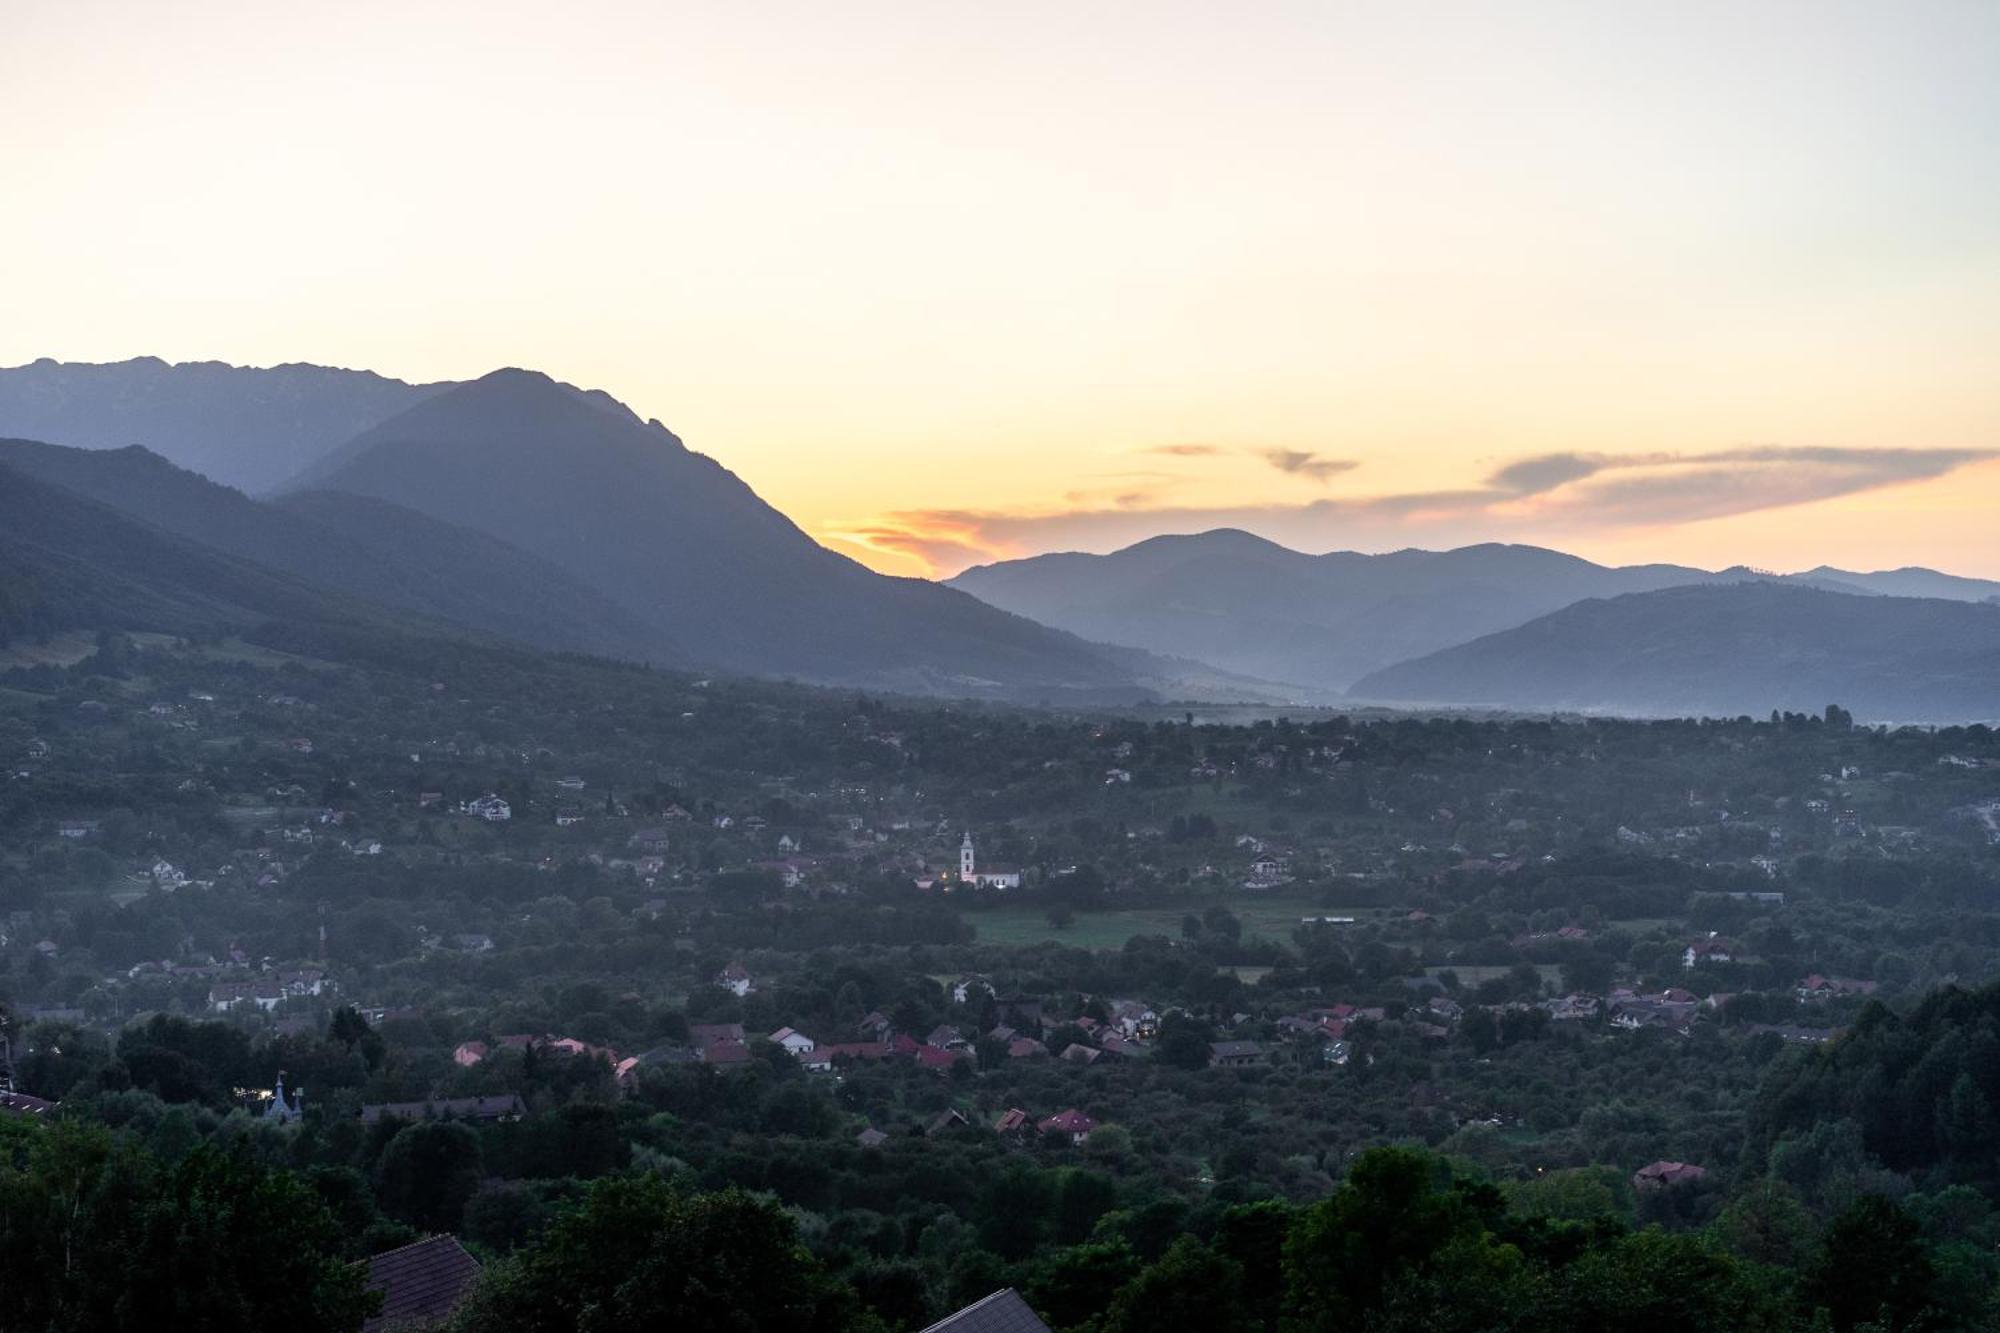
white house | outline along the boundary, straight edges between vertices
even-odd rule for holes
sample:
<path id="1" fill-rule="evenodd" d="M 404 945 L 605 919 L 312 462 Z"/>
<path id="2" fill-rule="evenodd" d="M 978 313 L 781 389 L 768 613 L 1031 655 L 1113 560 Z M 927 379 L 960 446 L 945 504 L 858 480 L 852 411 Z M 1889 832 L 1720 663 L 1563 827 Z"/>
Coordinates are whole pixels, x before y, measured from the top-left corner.
<path id="1" fill-rule="evenodd" d="M 794 1057 L 802 1057 L 811 1053 L 816 1049 L 816 1043 L 809 1037 L 788 1026 L 779 1029 L 770 1034 L 769 1040 L 781 1046 Z"/>
<path id="2" fill-rule="evenodd" d="M 716 984 L 730 991 L 740 998 L 746 996 L 755 989 L 753 980 L 745 968 L 738 962 L 732 962 L 716 976 Z"/>
<path id="3" fill-rule="evenodd" d="M 495 794 L 488 794 L 468 802 L 465 807 L 467 813 L 491 822 L 503 822 L 511 819 L 511 806 L 507 801 Z"/>

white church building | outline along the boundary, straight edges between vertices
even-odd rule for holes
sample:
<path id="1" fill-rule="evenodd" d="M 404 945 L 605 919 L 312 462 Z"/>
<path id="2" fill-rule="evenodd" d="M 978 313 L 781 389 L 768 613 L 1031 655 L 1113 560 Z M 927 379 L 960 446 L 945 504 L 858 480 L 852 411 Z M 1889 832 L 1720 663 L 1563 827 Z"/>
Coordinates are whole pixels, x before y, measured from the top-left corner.
<path id="1" fill-rule="evenodd" d="M 996 866 L 983 870 L 979 869 L 973 837 L 969 830 L 965 834 L 960 850 L 959 878 L 961 883 L 978 888 L 1011 889 L 1021 887 L 1021 872 L 1014 867 Z"/>

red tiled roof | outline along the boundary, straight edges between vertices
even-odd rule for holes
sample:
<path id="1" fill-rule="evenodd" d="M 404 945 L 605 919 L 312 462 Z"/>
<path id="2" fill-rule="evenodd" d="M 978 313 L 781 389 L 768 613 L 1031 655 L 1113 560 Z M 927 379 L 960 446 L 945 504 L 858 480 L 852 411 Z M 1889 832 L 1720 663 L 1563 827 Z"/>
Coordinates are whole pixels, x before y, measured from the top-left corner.
<path id="1" fill-rule="evenodd" d="M 480 1271 L 479 1265 L 451 1235 L 438 1235 L 367 1258 L 367 1289 L 384 1293 L 381 1312 L 363 1322 L 362 1333 L 440 1322 L 452 1313 Z"/>
<path id="2" fill-rule="evenodd" d="M 1057 1132 L 1070 1134 L 1087 1133 L 1095 1127 L 1096 1122 L 1090 1117 L 1073 1108 L 1044 1119 L 1038 1123 L 1037 1129 L 1042 1133 Z"/>

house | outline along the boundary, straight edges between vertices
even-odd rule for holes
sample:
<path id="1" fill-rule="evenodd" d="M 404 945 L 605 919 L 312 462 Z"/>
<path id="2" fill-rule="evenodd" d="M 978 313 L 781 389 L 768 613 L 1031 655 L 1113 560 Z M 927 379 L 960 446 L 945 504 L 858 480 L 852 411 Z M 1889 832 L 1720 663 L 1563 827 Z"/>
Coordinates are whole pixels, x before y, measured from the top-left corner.
<path id="1" fill-rule="evenodd" d="M 486 1043 L 474 1040 L 461 1043 L 454 1049 L 453 1056 L 454 1063 L 460 1067 L 470 1068 L 484 1061 L 489 1053 Z"/>
<path id="2" fill-rule="evenodd" d="M 1600 1011 L 1601 1001 L 1595 996 L 1577 993 L 1545 1001 L 1544 1007 L 1553 1021 L 1588 1021 L 1595 1018 Z"/>
<path id="3" fill-rule="evenodd" d="M 889 1135 L 878 1129 L 869 1126 L 858 1133 L 855 1140 L 859 1147 L 870 1149 L 878 1148 L 889 1139 Z"/>
<path id="4" fill-rule="evenodd" d="M 489 822 L 504 822 L 511 819 L 511 805 L 497 794 L 489 794 L 474 799 L 466 803 L 465 809 L 466 813 Z"/>
<path id="5" fill-rule="evenodd" d="M 954 1129 L 967 1127 L 969 1122 L 966 1116 L 955 1108 L 948 1108 L 931 1118 L 924 1131 L 927 1136 L 934 1135 Z"/>
<path id="6" fill-rule="evenodd" d="M 253 982 L 222 982 L 211 988 L 208 994 L 208 1006 L 213 1013 L 229 1013 L 248 1003 L 265 1012 L 273 1010 L 286 998 L 282 989 L 273 982 L 257 981 Z"/>
<path id="7" fill-rule="evenodd" d="M 456 1120 L 486 1122 L 508 1122 L 520 1120 L 526 1114 L 526 1106 L 519 1095 L 509 1094 L 363 1105 L 359 1113 L 362 1124 L 373 1124 L 386 1119 L 409 1120 Z"/>
<path id="8" fill-rule="evenodd" d="M 925 1038 L 925 1044 L 949 1049 L 960 1050 L 969 1049 L 970 1044 L 955 1025 L 941 1024 Z"/>
<path id="9" fill-rule="evenodd" d="M 0 1116 L 9 1116 L 32 1119 L 48 1118 L 56 1108 L 57 1103 L 22 1093 L 0 1090 Z"/>
<path id="10" fill-rule="evenodd" d="M 646 829 L 634 833 L 627 839 L 627 845 L 634 850 L 651 854 L 664 854 L 670 849 L 670 836 L 662 829 Z"/>
<path id="11" fill-rule="evenodd" d="M 924 1329 L 920 1333 L 1051 1333 L 1049 1326 L 1040 1319 L 1018 1292 L 1006 1287 Z"/>
<path id="12" fill-rule="evenodd" d="M 739 998 L 745 997 L 755 989 L 753 980 L 745 968 L 738 962 L 731 961 L 716 977 L 715 984 L 728 990 Z"/>
<path id="13" fill-rule="evenodd" d="M 1048 1052 L 1046 1045 L 1039 1040 L 1027 1037 L 1016 1037 L 1008 1042 L 1008 1057 L 1012 1059 L 1046 1056 Z"/>
<path id="14" fill-rule="evenodd" d="M 1025 1111 L 1018 1108 L 1009 1108 L 996 1121 L 994 1128 L 997 1134 L 1018 1136 L 1023 1135 L 1033 1126 L 1031 1119 Z"/>
<path id="15" fill-rule="evenodd" d="M 1102 1057 L 1102 1051 L 1079 1043 L 1072 1043 L 1063 1050 L 1058 1058 L 1067 1063 L 1082 1065 L 1092 1065 Z"/>
<path id="16" fill-rule="evenodd" d="M 966 1058 L 964 1052 L 928 1044 L 918 1046 L 914 1053 L 915 1060 L 920 1067 L 943 1073 L 948 1071 L 960 1060 Z"/>
<path id="17" fill-rule="evenodd" d="M 1706 1177 L 1707 1169 L 1696 1165 L 1662 1160 L 1643 1167 L 1632 1176 L 1631 1181 L 1635 1188 L 1643 1190 L 1665 1188 L 1696 1183 Z"/>
<path id="18" fill-rule="evenodd" d="M 813 1039 L 786 1025 L 771 1033 L 768 1039 L 783 1048 L 790 1054 L 796 1057 L 811 1053 L 817 1048 Z"/>
<path id="19" fill-rule="evenodd" d="M 403 1333 L 442 1325 L 461 1303 L 479 1274 L 480 1266 L 452 1235 L 436 1235 L 374 1255 L 360 1262 L 366 1267 L 365 1289 L 382 1294 L 380 1310 L 361 1323 L 361 1333 Z"/>
<path id="20" fill-rule="evenodd" d="M 996 994 L 995 989 L 989 980 L 980 975 L 971 975 L 961 978 L 953 984 L 951 991 L 954 1002 L 962 1005 L 974 1002 L 978 996 L 992 997 Z"/>
<path id="21" fill-rule="evenodd" d="M 584 790 L 586 786 L 585 780 L 579 776 L 565 776 L 557 779 L 556 786 L 561 790 L 569 792 L 576 792 Z"/>
<path id="22" fill-rule="evenodd" d="M 1041 1120 L 1035 1128 L 1044 1135 L 1057 1134 L 1067 1136 L 1074 1146 L 1081 1146 L 1086 1143 L 1097 1122 L 1074 1107 Z"/>
<path id="23" fill-rule="evenodd" d="M 1812 1003 L 1822 1003 L 1845 996 L 1873 994 L 1877 988 L 1877 982 L 1827 977 L 1816 973 L 1803 979 L 1794 991 L 1801 1002 Z"/>
<path id="24" fill-rule="evenodd" d="M 1690 970 L 1704 964 L 1728 963 L 1734 961 L 1740 951 L 1734 943 L 1712 932 L 1708 936 L 1690 943 L 1683 952 L 1683 967 Z"/>
<path id="25" fill-rule="evenodd" d="M 1252 1041 L 1222 1041 L 1208 1044 L 1208 1064 L 1210 1068 L 1241 1068 L 1252 1067 L 1266 1063 L 1266 1054 L 1262 1044 Z"/>
<path id="26" fill-rule="evenodd" d="M 744 1046 L 746 1041 L 745 1031 L 741 1023 L 725 1023 L 721 1024 L 690 1024 L 689 1029 L 689 1038 L 695 1050 L 704 1053 L 712 1048 L 722 1046 Z"/>
<path id="27" fill-rule="evenodd" d="M 790 834 L 780 834 L 775 847 L 780 853 L 789 854 L 798 852 L 801 846 L 799 840 Z"/>
<path id="28" fill-rule="evenodd" d="M 100 821 L 83 819 L 66 819 L 59 822 L 57 829 L 58 836 L 67 839 L 78 840 L 88 837 L 97 832 Z"/>

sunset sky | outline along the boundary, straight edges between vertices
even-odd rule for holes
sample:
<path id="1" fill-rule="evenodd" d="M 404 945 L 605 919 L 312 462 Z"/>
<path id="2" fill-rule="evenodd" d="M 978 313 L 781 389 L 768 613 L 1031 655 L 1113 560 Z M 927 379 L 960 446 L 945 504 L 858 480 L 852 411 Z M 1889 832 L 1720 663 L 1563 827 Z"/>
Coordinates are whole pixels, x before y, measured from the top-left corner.
<path id="1" fill-rule="evenodd" d="M 975 561 L 1051 549 L 1107 550 L 1154 533 L 1240 525 L 1310 551 L 1527 539 L 1602 559 L 1796 567 L 1922 564 L 2000 578 L 2000 5 L 1990 3 L 1062 4 L 262 3 L 10 0 L 0 23 L 0 365 L 39 358 L 312 361 L 435 380 L 521 364 L 612 393 L 727 464 L 815 536 L 893 573 L 949 573 Z"/>

